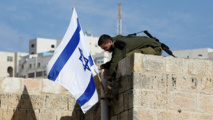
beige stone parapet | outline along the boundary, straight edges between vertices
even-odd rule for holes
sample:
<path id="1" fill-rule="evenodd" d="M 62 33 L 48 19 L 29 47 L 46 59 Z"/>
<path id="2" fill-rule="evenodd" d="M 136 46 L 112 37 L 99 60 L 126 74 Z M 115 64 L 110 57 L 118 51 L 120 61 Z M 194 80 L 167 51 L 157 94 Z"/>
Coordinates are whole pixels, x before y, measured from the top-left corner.
<path id="1" fill-rule="evenodd" d="M 116 120 L 122 119 L 127 120 L 194 120 L 213 120 L 213 63 L 207 60 L 189 59 L 178 58 L 148 55 L 139 54 L 135 54 L 127 57 L 120 61 L 118 68 L 117 78 L 114 82 L 114 89 L 119 89 L 112 92 L 114 95 L 113 101 L 116 107 L 112 107 L 111 114 L 111 119 Z"/>

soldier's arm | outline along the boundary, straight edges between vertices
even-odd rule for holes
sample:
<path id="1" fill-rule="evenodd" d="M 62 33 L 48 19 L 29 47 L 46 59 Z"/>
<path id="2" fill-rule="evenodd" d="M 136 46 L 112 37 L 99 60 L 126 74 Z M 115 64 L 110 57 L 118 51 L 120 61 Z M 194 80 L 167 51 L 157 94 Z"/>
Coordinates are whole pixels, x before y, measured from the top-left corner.
<path id="1" fill-rule="evenodd" d="M 112 79 L 114 76 L 113 75 L 115 74 L 116 68 L 118 64 L 118 63 L 122 58 L 122 50 L 118 49 L 119 48 L 114 48 L 114 54 L 113 52 L 112 56 L 109 69 L 108 74 L 109 78 L 110 77 L 109 81 L 112 81 Z"/>
<path id="2" fill-rule="evenodd" d="M 106 63 L 101 65 L 101 67 L 100 65 L 101 69 L 109 69 L 109 68 L 111 64 L 111 60 L 107 62 Z"/>

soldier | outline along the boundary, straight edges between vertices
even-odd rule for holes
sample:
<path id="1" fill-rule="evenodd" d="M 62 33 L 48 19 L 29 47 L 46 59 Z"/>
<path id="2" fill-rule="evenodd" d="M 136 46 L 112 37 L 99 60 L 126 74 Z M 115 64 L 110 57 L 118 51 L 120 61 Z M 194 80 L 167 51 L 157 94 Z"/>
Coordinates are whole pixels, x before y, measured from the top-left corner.
<path id="1" fill-rule="evenodd" d="M 108 84 L 109 86 L 115 76 L 115 73 L 118 62 L 122 59 L 134 53 L 139 53 L 157 55 L 161 55 L 162 53 L 161 43 L 158 42 L 154 39 L 142 36 L 128 37 L 126 37 L 119 35 L 115 37 L 112 38 L 108 35 L 104 34 L 99 38 L 98 45 L 105 51 L 112 52 L 112 57 L 110 61 L 97 67 L 99 70 L 104 69 L 109 69 L 108 74 L 107 76 L 109 77 Z"/>

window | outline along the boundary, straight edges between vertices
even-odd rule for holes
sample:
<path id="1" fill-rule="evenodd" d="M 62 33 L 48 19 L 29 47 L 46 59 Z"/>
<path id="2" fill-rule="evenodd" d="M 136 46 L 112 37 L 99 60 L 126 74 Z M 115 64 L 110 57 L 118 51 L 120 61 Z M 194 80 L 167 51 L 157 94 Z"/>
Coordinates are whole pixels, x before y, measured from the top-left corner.
<path id="1" fill-rule="evenodd" d="M 202 57 L 202 54 L 197 55 L 200 57 Z"/>
<path id="2" fill-rule="evenodd" d="M 37 67 L 40 67 L 40 63 L 38 63 Z"/>
<path id="3" fill-rule="evenodd" d="M 55 48 L 55 45 L 51 45 L 51 48 Z"/>
<path id="4" fill-rule="evenodd" d="M 34 48 L 34 44 L 32 44 L 31 47 Z"/>
<path id="5" fill-rule="evenodd" d="M 7 61 L 9 62 L 13 62 L 13 57 L 11 56 L 7 56 Z"/>
<path id="6" fill-rule="evenodd" d="M 24 69 L 24 65 L 22 65 L 22 69 Z"/>
<path id="7" fill-rule="evenodd" d="M 31 52 L 31 54 L 34 54 L 34 52 Z"/>
<path id="8" fill-rule="evenodd" d="M 32 64 L 30 64 L 29 67 L 32 68 Z"/>
<path id="9" fill-rule="evenodd" d="M 34 78 L 34 73 L 28 73 L 28 77 L 30 78 Z"/>
<path id="10" fill-rule="evenodd" d="M 36 72 L 36 77 L 38 77 L 42 76 L 42 71 L 38 71 L 40 72 Z"/>

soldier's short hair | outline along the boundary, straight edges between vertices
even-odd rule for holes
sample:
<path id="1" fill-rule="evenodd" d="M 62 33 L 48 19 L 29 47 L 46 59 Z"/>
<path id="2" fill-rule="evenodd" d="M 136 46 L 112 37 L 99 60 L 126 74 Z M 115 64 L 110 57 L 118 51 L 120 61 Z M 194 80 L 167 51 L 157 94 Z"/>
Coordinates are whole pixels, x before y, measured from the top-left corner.
<path id="1" fill-rule="evenodd" d="M 101 35 L 98 41 L 98 45 L 101 46 L 102 44 L 106 44 L 110 39 L 112 42 L 112 38 L 108 35 L 106 34 L 102 34 L 104 35 Z"/>

